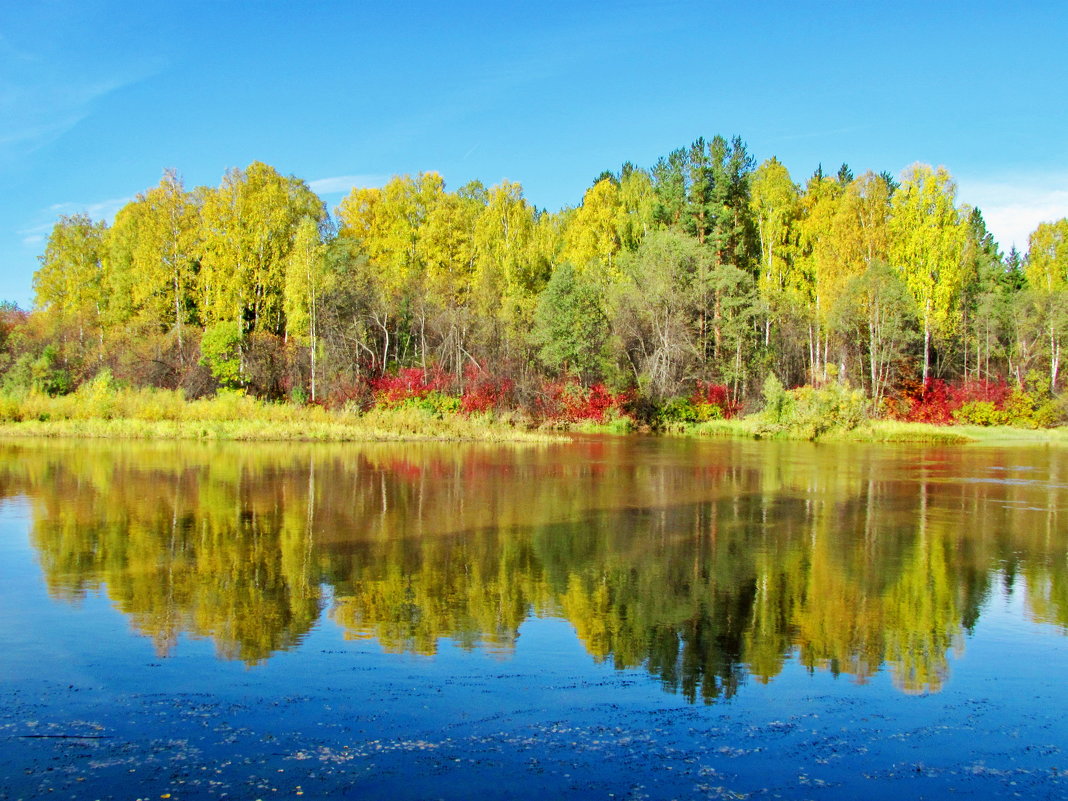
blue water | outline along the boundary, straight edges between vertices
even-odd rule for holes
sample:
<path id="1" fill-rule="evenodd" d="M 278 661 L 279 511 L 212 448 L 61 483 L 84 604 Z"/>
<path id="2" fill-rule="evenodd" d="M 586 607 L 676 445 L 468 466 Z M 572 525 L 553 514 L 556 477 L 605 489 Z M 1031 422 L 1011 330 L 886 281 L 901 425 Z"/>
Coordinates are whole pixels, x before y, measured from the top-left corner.
<path id="1" fill-rule="evenodd" d="M 992 563 L 977 615 L 945 655 L 945 680 L 924 692 L 908 692 L 889 665 L 879 665 L 863 678 L 825 664 L 806 667 L 795 643 L 778 672 L 763 681 L 740 664 L 741 686 L 713 703 L 693 702 L 645 663 L 619 667 L 591 652 L 562 608 L 529 609 L 511 646 L 462 648 L 453 637 L 440 637 L 434 654 L 384 648 L 373 636 L 356 635 L 332 617 L 337 587 L 328 581 L 318 587 L 321 615 L 296 643 L 261 660 L 225 659 L 215 638 L 185 630 L 165 653 L 118 607 L 105 580 L 74 601 L 51 590 L 31 533 L 46 508 L 18 493 L 0 503 L 0 695 L 4 713 L 0 727 L 0 798 L 207 798 L 334 797 L 399 799 L 546 798 L 1061 798 L 1068 796 L 1068 707 L 1063 688 L 1068 669 L 1068 642 L 1063 624 L 1042 620 L 1030 598 L 1026 575 Z M 1050 510 L 1049 492 L 1060 492 L 1044 466 L 1035 479 L 1047 500 L 992 497 L 998 508 Z M 1064 558 L 1064 532 L 1054 524 L 1052 554 Z M 1025 553 L 1028 534 L 1001 553 Z M 931 509 L 931 521 L 947 514 L 946 505 Z M 967 483 L 968 476 L 938 479 Z"/>

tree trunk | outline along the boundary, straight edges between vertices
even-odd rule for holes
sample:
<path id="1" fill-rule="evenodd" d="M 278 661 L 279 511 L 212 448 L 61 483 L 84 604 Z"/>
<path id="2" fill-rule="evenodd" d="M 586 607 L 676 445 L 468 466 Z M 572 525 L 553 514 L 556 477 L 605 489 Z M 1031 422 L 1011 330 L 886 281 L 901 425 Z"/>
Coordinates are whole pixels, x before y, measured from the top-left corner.
<path id="1" fill-rule="evenodd" d="M 923 373 L 923 382 L 926 387 L 929 375 L 930 355 L 930 347 L 931 333 L 928 315 L 925 314 L 924 327 L 924 350 Z"/>
<path id="2" fill-rule="evenodd" d="M 180 306 L 180 282 L 178 272 L 176 269 L 174 275 L 175 309 L 176 316 L 175 321 L 177 337 L 179 349 L 179 360 L 183 367 L 185 362 L 184 355 L 184 349 L 182 325 Z"/>
<path id="3" fill-rule="evenodd" d="M 1050 324 L 1050 351 L 1051 355 L 1050 362 L 1050 392 L 1055 393 L 1059 373 L 1060 351 L 1060 343 L 1057 341 L 1055 328 L 1052 322 Z"/>
<path id="4" fill-rule="evenodd" d="M 810 362 L 809 369 L 811 382 L 815 384 L 818 368 L 818 345 L 814 344 L 813 338 L 814 334 L 811 322 L 808 327 L 808 339 Z"/>

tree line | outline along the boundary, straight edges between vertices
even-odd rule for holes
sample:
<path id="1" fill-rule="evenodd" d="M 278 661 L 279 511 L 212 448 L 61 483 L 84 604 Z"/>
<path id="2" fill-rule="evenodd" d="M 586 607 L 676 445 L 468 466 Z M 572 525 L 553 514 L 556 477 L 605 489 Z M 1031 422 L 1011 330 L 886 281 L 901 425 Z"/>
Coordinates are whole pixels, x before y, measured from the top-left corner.
<path id="1" fill-rule="evenodd" d="M 673 151 L 648 169 L 629 164 L 596 177 L 577 206 L 554 212 L 532 206 L 517 183 L 469 183 L 451 192 L 436 172 L 394 177 L 381 188 L 354 188 L 332 214 L 304 181 L 259 162 L 227 172 L 219 186 L 188 189 L 174 170 L 122 208 L 110 225 L 79 214 L 57 219 L 34 278 L 34 309 L 27 315 L 7 307 L 3 327 L 5 385 L 65 391 L 104 369 L 136 385 L 183 388 L 192 396 L 237 386 L 261 397 L 320 401 L 357 397 L 368 382 L 404 368 L 438 369 L 464 381 L 488 373 L 509 382 L 519 403 L 530 402 L 545 381 L 565 375 L 583 385 L 599 383 L 660 403 L 703 384 L 725 384 L 735 402 L 755 396 L 769 373 L 788 385 L 848 382 L 877 401 L 907 385 L 945 379 L 1009 380 L 1051 394 L 1062 388 L 1061 353 L 1068 330 L 1068 219 L 1042 224 L 1031 234 L 1028 254 L 1001 253 L 978 210 L 960 203 L 948 171 L 917 163 L 899 174 L 819 170 L 799 184 L 775 157 L 758 164 L 740 138 L 716 137 Z"/>

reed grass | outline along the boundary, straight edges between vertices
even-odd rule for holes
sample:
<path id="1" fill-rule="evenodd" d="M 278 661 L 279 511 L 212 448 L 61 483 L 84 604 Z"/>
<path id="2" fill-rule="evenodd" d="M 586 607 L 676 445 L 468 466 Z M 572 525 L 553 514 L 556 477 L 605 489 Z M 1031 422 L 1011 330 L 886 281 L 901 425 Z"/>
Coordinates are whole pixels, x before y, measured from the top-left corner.
<path id="1" fill-rule="evenodd" d="M 21 397 L 0 396 L 0 437 L 53 437 L 285 441 L 395 441 L 399 440 L 514 441 L 546 441 L 556 439 L 549 434 L 527 431 L 516 421 L 485 415 L 438 415 L 416 407 L 377 408 L 365 413 L 353 406 L 331 411 L 323 407 L 264 402 L 240 393 L 224 392 L 211 399 L 186 400 L 180 391 L 99 387 L 90 382 L 68 396 L 52 397 L 31 392 Z"/>

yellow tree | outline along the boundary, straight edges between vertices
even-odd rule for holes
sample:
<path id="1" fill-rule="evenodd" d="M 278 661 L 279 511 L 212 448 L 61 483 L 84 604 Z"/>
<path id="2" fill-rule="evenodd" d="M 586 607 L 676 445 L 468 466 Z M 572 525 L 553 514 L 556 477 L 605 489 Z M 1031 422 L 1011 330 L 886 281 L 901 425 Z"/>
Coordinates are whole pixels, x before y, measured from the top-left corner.
<path id="1" fill-rule="evenodd" d="M 310 217 L 304 217 L 297 227 L 292 248 L 287 259 L 284 298 L 286 322 L 286 338 L 292 337 L 308 347 L 310 367 L 310 397 L 313 402 L 317 400 L 317 360 L 320 306 L 322 297 L 331 288 L 333 276 L 328 273 L 318 223 Z"/>
<path id="2" fill-rule="evenodd" d="M 968 217 L 956 207 L 956 186 L 945 167 L 935 169 L 928 165 L 915 164 L 905 171 L 901 185 L 892 195 L 889 225 L 891 263 L 900 273 L 916 305 L 917 315 L 922 322 L 924 343 L 923 381 L 929 378 L 932 337 L 942 337 L 951 334 L 956 322 L 955 314 L 965 282 L 965 246 L 968 230 Z"/>
<path id="3" fill-rule="evenodd" d="M 395 358 L 400 361 L 417 334 L 424 363 L 426 354 L 424 288 L 426 275 L 425 250 L 419 246 L 425 223 L 445 197 L 443 180 L 436 172 L 429 172 L 416 176 L 395 176 L 380 189 L 356 189 L 338 206 L 340 225 L 339 236 L 352 238 L 367 256 L 371 282 L 376 287 L 382 302 L 372 313 L 375 325 L 383 334 L 383 366 L 388 362 L 391 346 Z M 413 311 L 418 320 L 412 321 Z"/>
<path id="4" fill-rule="evenodd" d="M 439 174 L 431 172 L 416 176 L 395 176 L 380 189 L 358 187 L 338 207 L 338 216 L 341 223 L 340 235 L 355 237 L 371 262 L 380 272 L 381 279 L 388 293 L 402 296 L 423 278 L 423 265 L 420 258 L 419 239 L 422 227 L 444 195 L 444 182 Z"/>
<path id="5" fill-rule="evenodd" d="M 441 363 L 450 365 L 457 375 L 462 374 L 464 363 L 471 358 L 467 340 L 472 327 L 472 299 L 475 270 L 475 230 L 478 219 L 485 207 L 486 193 L 481 184 L 472 183 L 455 193 L 443 193 L 429 210 L 418 232 L 417 254 L 425 273 L 422 308 L 429 309 L 431 333 L 436 338 L 438 359 Z"/>
<path id="6" fill-rule="evenodd" d="M 94 223 L 85 213 L 71 216 L 61 216 L 54 225 L 33 280 L 36 308 L 54 312 L 62 325 L 72 325 L 76 329 L 79 347 L 83 349 L 87 346 L 87 336 L 95 334 L 102 342 L 107 300 L 103 255 L 107 226 L 103 221 Z"/>
<path id="7" fill-rule="evenodd" d="M 656 197 L 652 179 L 648 172 L 637 168 L 629 163 L 623 165 L 619 181 L 619 205 L 616 222 L 617 234 L 621 249 L 635 251 L 653 227 L 656 202 Z"/>
<path id="8" fill-rule="evenodd" d="M 809 321 L 809 363 L 813 380 L 826 379 L 830 344 L 830 315 L 832 307 L 831 296 L 837 283 L 837 272 L 840 268 L 836 242 L 834 236 L 834 223 L 842 193 L 841 183 L 818 172 L 810 180 L 800 201 L 800 217 L 797 224 L 798 234 L 798 253 L 796 258 L 798 295 L 807 302 L 812 315 Z"/>
<path id="9" fill-rule="evenodd" d="M 843 283 L 851 277 L 859 274 L 873 264 L 887 259 L 889 243 L 890 189 L 885 179 L 871 171 L 848 183 L 841 198 L 833 224 L 833 234 L 839 253 L 839 260 L 848 275 L 842 275 Z"/>
<path id="10" fill-rule="evenodd" d="M 1040 224 L 1030 235 L 1028 256 L 1024 266 L 1024 272 L 1029 284 L 1032 288 L 1050 292 L 1065 288 L 1068 284 L 1068 217 L 1058 221 Z"/>
<path id="11" fill-rule="evenodd" d="M 448 305 L 460 305 L 465 303 L 470 293 L 475 258 L 474 241 L 475 224 L 485 205 L 480 200 L 462 197 L 455 193 L 443 193 L 427 214 L 418 232 L 416 247 L 417 257 L 424 267 L 430 293 L 435 300 Z"/>
<path id="12" fill-rule="evenodd" d="M 1023 269 L 1029 285 L 1038 294 L 1044 311 L 1044 320 L 1049 349 L 1050 365 L 1050 389 L 1056 390 L 1063 344 L 1068 326 L 1068 312 L 1066 300 L 1068 293 L 1068 217 L 1055 222 L 1040 224 L 1029 238 L 1029 253 Z"/>
<path id="13" fill-rule="evenodd" d="M 284 290 L 286 263 L 297 227 L 304 216 L 319 221 L 325 219 L 325 209 L 320 199 L 299 179 L 281 176 L 274 168 L 255 161 L 246 170 L 229 170 L 218 189 L 206 192 L 202 215 L 199 293 L 203 323 L 239 322 L 244 332 L 256 330 L 279 334 L 284 331 Z"/>
<path id="14" fill-rule="evenodd" d="M 798 191 L 787 170 L 777 159 L 771 158 L 760 165 L 754 173 L 750 183 L 751 190 L 750 207 L 756 225 L 760 250 L 760 272 L 758 278 L 758 287 L 767 307 L 764 329 L 765 347 L 770 343 L 771 330 L 774 319 L 780 315 L 785 299 L 785 293 L 790 280 L 793 230 L 799 211 Z"/>
<path id="15" fill-rule="evenodd" d="M 535 211 L 523 197 L 522 188 L 518 183 L 504 181 L 489 190 L 486 205 L 475 226 L 475 283 L 479 316 L 486 320 L 492 320 L 494 327 L 500 322 L 510 334 L 529 330 L 537 294 L 544 280 L 538 259 L 532 258 L 531 249 L 537 225 Z"/>
<path id="16" fill-rule="evenodd" d="M 830 224 L 826 262 L 820 272 L 820 298 L 824 314 L 840 320 L 843 306 L 855 300 L 855 292 L 851 291 L 851 284 L 876 264 L 884 263 L 887 259 L 889 206 L 889 187 L 883 178 L 870 171 L 860 177 L 850 181 L 839 196 Z M 862 358 L 856 341 L 846 337 L 841 343 L 841 371 L 845 375 L 847 356 L 852 353 L 858 360 Z"/>
<path id="17" fill-rule="evenodd" d="M 569 216 L 563 235 L 563 245 L 560 255 L 561 261 L 570 263 L 581 273 L 589 272 L 596 282 L 603 284 L 614 272 L 614 258 L 620 249 L 620 240 L 617 228 L 618 221 L 623 212 L 618 184 L 611 178 L 603 178 L 585 193 L 582 204 Z"/>
<path id="18" fill-rule="evenodd" d="M 194 289 L 199 228 L 199 209 L 194 196 L 186 192 L 176 172 L 167 170 L 158 186 L 141 195 L 120 210 L 107 237 L 108 280 L 114 295 L 110 317 L 113 324 L 122 324 L 132 319 L 142 328 L 176 331 L 180 357 L 184 350 L 183 332 L 193 311 L 191 307 Z"/>

